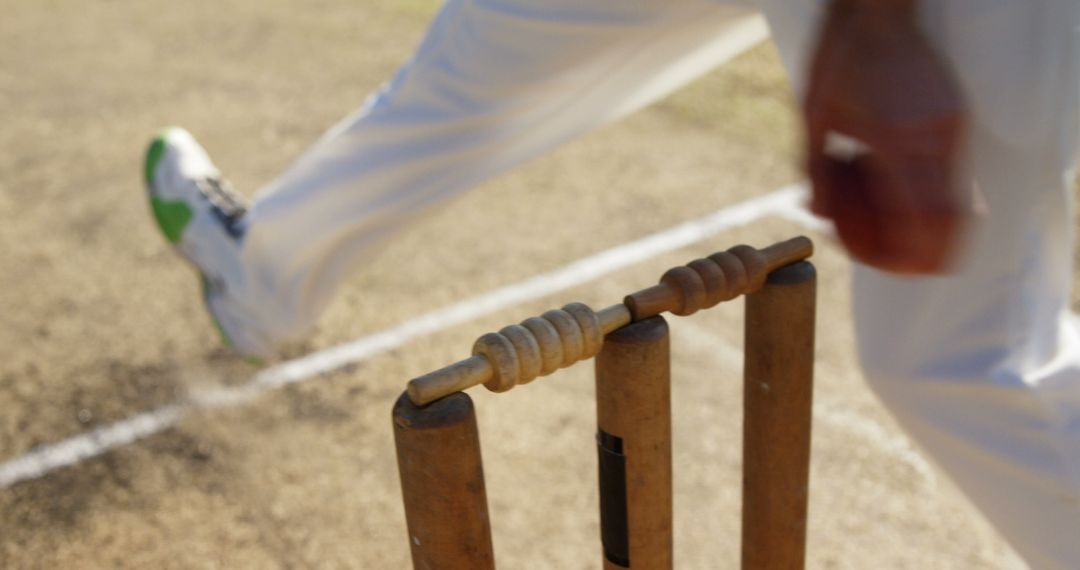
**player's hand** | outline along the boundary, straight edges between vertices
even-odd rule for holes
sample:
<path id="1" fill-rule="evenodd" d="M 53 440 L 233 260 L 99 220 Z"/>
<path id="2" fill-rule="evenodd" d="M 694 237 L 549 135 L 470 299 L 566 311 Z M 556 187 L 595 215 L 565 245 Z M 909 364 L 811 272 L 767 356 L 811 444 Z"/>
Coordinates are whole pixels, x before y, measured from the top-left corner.
<path id="1" fill-rule="evenodd" d="M 965 105 L 953 72 L 916 25 L 913 2 L 835 0 L 825 20 L 811 66 L 804 112 L 808 138 L 807 167 L 813 186 L 813 211 L 834 221 L 841 241 L 854 258 L 885 271 L 920 274 L 946 271 L 972 206 L 957 187 L 958 154 L 966 128 Z M 869 149 L 843 159 L 825 153 L 830 133 L 840 133 L 858 139 Z"/>

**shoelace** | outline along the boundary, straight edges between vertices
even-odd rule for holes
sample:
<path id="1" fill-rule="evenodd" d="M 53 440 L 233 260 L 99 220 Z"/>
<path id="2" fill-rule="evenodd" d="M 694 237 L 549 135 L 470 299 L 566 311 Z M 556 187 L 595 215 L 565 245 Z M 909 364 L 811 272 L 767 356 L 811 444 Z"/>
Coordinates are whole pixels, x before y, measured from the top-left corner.
<path id="1" fill-rule="evenodd" d="M 200 191 L 211 204 L 229 233 L 235 238 L 239 238 L 243 232 L 242 225 L 238 223 L 243 217 L 247 210 L 246 201 L 235 190 L 227 180 L 215 176 L 195 180 Z"/>

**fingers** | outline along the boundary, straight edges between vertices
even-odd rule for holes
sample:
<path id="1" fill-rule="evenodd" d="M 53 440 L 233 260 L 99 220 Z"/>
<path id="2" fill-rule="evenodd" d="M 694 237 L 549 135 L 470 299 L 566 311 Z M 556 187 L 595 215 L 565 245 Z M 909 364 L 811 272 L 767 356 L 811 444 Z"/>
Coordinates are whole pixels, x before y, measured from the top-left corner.
<path id="1" fill-rule="evenodd" d="M 820 213 L 833 220 L 838 237 L 851 256 L 864 263 L 877 267 L 889 264 L 892 249 L 881 230 L 879 220 L 882 216 L 880 209 L 873 199 L 873 194 L 865 191 L 872 179 L 866 159 L 860 158 L 850 161 L 842 161 L 826 156 L 818 155 L 810 161 L 810 170 L 813 186 L 813 192 L 818 201 L 829 204 L 828 213 Z"/>
<path id="2" fill-rule="evenodd" d="M 966 210 L 960 206 L 951 190 L 947 171 L 942 164 L 919 161 L 889 164 L 879 154 L 869 154 L 846 162 L 818 154 L 808 162 L 816 204 L 828 204 L 827 217 L 833 220 L 840 241 L 854 258 L 868 265 L 891 272 L 909 274 L 941 273 L 947 269 L 966 218 Z"/>

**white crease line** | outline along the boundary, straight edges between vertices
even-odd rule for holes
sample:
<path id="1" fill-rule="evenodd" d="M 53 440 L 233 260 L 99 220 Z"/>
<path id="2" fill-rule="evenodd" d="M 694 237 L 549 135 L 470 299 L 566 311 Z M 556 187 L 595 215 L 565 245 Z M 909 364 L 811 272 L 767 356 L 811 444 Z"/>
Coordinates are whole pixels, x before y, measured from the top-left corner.
<path id="1" fill-rule="evenodd" d="M 19 482 L 40 477 L 56 469 L 72 465 L 97 456 L 109 450 L 132 443 L 143 438 L 160 432 L 175 424 L 191 410 L 182 404 L 176 404 L 133 416 L 124 420 L 77 435 L 53 444 L 45 445 L 0 465 L 0 488 L 4 488 Z"/>
<path id="2" fill-rule="evenodd" d="M 481 295 L 409 320 L 395 327 L 273 366 L 256 374 L 245 384 L 233 387 L 216 387 L 192 391 L 188 401 L 143 413 L 52 444 L 44 445 L 0 464 L 0 490 L 22 481 L 41 477 L 54 470 L 72 465 L 168 429 L 196 410 L 215 409 L 244 405 L 265 392 L 318 376 L 398 347 L 409 341 L 524 302 L 544 297 L 662 254 L 693 244 L 724 231 L 743 226 L 767 216 L 796 210 L 806 194 L 804 185 L 792 185 L 762 196 L 747 200 L 705 216 L 573 262 L 559 269 Z"/>
<path id="3" fill-rule="evenodd" d="M 843 430 L 860 435 L 870 442 L 874 448 L 905 463 L 920 476 L 929 487 L 936 487 L 936 479 L 933 469 L 907 438 L 892 433 L 879 423 L 850 409 L 846 409 L 833 403 L 823 403 L 815 402 L 813 408 L 814 417 Z"/>

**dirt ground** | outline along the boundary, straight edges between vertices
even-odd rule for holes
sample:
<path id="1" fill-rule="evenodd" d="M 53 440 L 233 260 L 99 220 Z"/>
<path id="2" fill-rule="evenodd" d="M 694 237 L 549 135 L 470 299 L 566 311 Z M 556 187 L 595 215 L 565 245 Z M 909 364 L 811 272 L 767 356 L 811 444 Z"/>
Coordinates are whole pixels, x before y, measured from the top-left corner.
<path id="1" fill-rule="evenodd" d="M 237 186 L 250 195 L 331 124 L 353 109 L 407 57 L 437 6 L 431 0 L 255 0 L 109 2 L 0 0 L 0 108 L 5 109 L 0 154 L 0 462 L 99 426 L 188 399 L 196 390 L 245 384 L 258 370 L 222 351 L 198 301 L 197 281 L 168 249 L 150 221 L 141 180 L 142 152 L 157 127 L 180 123 L 196 133 Z M 524 303 L 420 339 L 343 369 L 277 390 L 242 405 L 195 413 L 169 429 L 95 458 L 0 489 L 0 568 L 405 568 L 410 565 L 390 429 L 390 406 L 407 379 L 465 356 L 475 336 L 577 299 L 599 308 L 651 283 L 665 269 L 737 243 L 764 245 L 807 230 L 791 222 L 772 217 L 537 301 Z M 349 340 L 795 182 L 796 128 L 790 95 L 772 46 L 762 45 L 651 108 L 486 184 L 414 226 L 355 275 L 310 340 L 289 350 L 292 358 Z M 808 567 L 836 569 L 992 569 L 1016 564 L 1008 548 L 910 445 L 861 381 L 855 366 L 849 307 L 849 264 L 825 234 L 810 233 L 819 243 L 820 300 Z M 501 568 L 599 568 L 593 400 L 590 366 L 583 365 L 499 396 L 476 391 L 497 556 Z M 737 303 L 684 320 L 673 320 L 677 567 L 695 569 L 738 567 L 741 306 Z"/>

